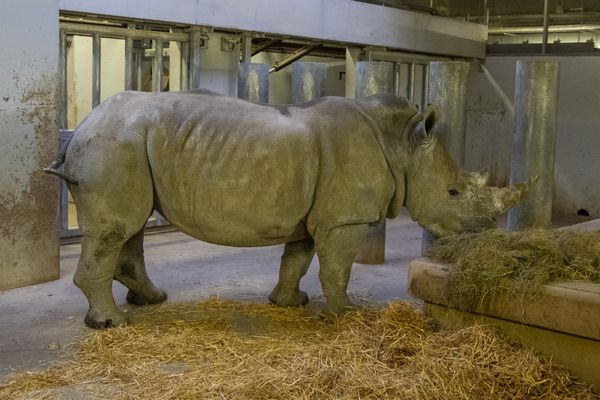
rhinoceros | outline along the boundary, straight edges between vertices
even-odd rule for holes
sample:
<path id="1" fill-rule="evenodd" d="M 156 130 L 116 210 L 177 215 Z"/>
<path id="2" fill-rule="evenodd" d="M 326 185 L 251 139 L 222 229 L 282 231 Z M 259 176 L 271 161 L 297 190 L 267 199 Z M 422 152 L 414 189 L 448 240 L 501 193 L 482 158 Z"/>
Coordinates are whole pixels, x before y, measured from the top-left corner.
<path id="1" fill-rule="evenodd" d="M 350 306 L 346 291 L 354 259 L 370 225 L 396 216 L 403 205 L 420 225 L 437 236 L 466 231 L 477 231 L 494 226 L 498 215 L 514 205 L 526 194 L 529 182 L 506 188 L 486 187 L 485 176 L 460 170 L 434 135 L 437 111 L 431 106 L 421 113 L 404 99 L 387 94 L 356 100 L 330 96 L 299 105 L 283 106 L 256 104 L 202 90 L 189 92 L 157 93 L 124 92 L 104 101 L 77 128 L 67 148 L 62 151 L 48 171 L 66 178 L 78 212 L 77 216 L 82 238 L 81 257 L 73 280 L 90 302 L 85 323 L 94 329 L 126 324 L 126 314 L 116 307 L 111 289 L 113 278 L 128 287 L 127 301 L 138 305 L 165 301 L 166 293 L 155 286 L 146 273 L 143 256 L 143 232 L 146 221 L 155 209 L 176 228 L 202 241 L 231 246 L 261 246 L 285 244 L 278 281 L 269 298 L 279 306 L 298 306 L 307 303 L 307 295 L 298 288 L 316 251 L 320 265 L 319 276 L 326 301 L 324 314 L 340 314 Z M 56 170 L 64 162 L 64 173 Z"/>

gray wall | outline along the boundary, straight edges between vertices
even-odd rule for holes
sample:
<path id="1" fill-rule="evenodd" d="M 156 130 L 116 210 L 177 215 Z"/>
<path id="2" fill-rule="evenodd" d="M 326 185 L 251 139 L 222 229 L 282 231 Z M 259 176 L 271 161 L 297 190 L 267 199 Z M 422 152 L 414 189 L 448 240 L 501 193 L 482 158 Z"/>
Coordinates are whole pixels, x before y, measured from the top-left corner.
<path id="1" fill-rule="evenodd" d="M 560 78 L 555 177 L 555 188 L 553 210 L 557 213 L 574 214 L 580 209 L 585 209 L 593 216 L 600 217 L 600 92 L 600 57 L 546 57 L 560 62 Z M 490 169 L 492 181 L 497 185 L 504 185 L 508 181 L 513 129 L 513 119 L 483 73 L 474 65 L 472 69 L 469 90 L 466 167 L 472 170 L 486 167 Z M 487 68 L 511 101 L 514 102 L 515 64 L 518 59 L 542 59 L 529 57 L 488 57 L 485 62 Z"/>
<path id="2" fill-rule="evenodd" d="M 58 183 L 57 178 L 43 174 L 40 169 L 49 164 L 57 150 L 57 122 L 58 10 L 58 0 L 9 0 L 2 2 L 0 48 L 4 51 L 0 61 L 0 187 L 0 289 L 4 289 L 58 278 L 59 270 L 58 247 Z"/>

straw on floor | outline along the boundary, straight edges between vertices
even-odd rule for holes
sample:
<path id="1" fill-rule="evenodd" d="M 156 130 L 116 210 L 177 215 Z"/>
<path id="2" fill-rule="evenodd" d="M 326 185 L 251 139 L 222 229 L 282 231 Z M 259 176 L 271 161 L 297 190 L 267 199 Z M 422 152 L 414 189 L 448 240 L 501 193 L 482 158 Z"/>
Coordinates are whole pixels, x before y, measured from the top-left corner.
<path id="1" fill-rule="evenodd" d="M 19 372 L 0 382 L 0 399 L 50 399 L 73 398 L 84 393 L 89 399 L 283 399 L 550 399 L 593 399 L 590 388 L 574 380 L 566 370 L 505 339 L 488 327 L 476 326 L 457 331 L 441 331 L 417 309 L 404 302 L 394 303 L 383 309 L 356 309 L 338 319 L 320 319 L 315 309 L 281 308 L 264 304 L 245 304 L 228 301 L 211 300 L 196 304 L 169 304 L 135 310 L 133 324 L 127 327 L 94 332 L 79 344 L 72 359 L 58 362 L 46 370 L 34 373 Z"/>
<path id="2" fill-rule="evenodd" d="M 439 239 L 428 252 L 428 256 L 439 261 L 456 265 L 450 274 L 446 288 L 446 296 L 450 305 L 467 310 L 471 310 L 479 306 L 486 305 L 500 291 L 525 299 L 538 295 L 543 285 L 554 281 L 569 280 L 580 280 L 600 283 L 600 231 L 585 232 L 581 231 L 531 229 L 517 232 L 509 232 L 501 230 L 491 230 L 476 234 L 465 234 Z"/>

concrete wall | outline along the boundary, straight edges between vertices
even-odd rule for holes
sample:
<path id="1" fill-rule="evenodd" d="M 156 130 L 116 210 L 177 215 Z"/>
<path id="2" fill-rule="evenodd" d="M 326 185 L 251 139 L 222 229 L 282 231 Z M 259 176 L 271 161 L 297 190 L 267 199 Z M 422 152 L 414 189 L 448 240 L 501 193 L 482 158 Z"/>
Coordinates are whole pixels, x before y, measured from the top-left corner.
<path id="1" fill-rule="evenodd" d="M 58 49 L 58 0 L 7 0 L 2 2 L 0 46 L 3 51 L 0 64 L 0 185 L 0 290 L 59 278 L 58 239 L 58 183 L 57 178 L 43 174 L 41 168 L 48 165 L 56 153 L 58 141 L 57 127 Z"/>
<path id="2" fill-rule="evenodd" d="M 587 210 L 594 217 L 600 217 L 600 179 L 598 174 L 600 170 L 600 113 L 597 108 L 600 103 L 600 74 L 600 57 L 585 57 L 547 57 L 560 62 L 559 114 L 558 118 L 555 175 L 555 189 L 553 211 L 559 213 L 574 214 L 581 209 Z M 508 180 L 513 131 L 513 119 L 483 73 L 479 72 L 477 66 L 473 64 L 469 85 L 466 167 L 473 170 L 485 167 L 490 169 L 492 182 L 497 185 L 504 185 Z M 515 64 L 518 59 L 534 59 L 525 57 L 487 57 L 485 65 L 512 103 L 514 100 Z"/>

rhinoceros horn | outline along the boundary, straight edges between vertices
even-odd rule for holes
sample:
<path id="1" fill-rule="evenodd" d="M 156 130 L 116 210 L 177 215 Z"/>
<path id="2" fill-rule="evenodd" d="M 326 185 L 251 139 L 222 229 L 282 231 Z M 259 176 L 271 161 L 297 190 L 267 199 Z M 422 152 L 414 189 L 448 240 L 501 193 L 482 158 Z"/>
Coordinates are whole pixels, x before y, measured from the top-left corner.
<path id="1" fill-rule="evenodd" d="M 494 192 L 494 204 L 497 212 L 501 214 L 516 205 L 520 200 L 524 199 L 532 185 L 538 180 L 538 176 L 536 175 L 525 182 L 513 185 L 507 188 L 493 188 Z"/>

